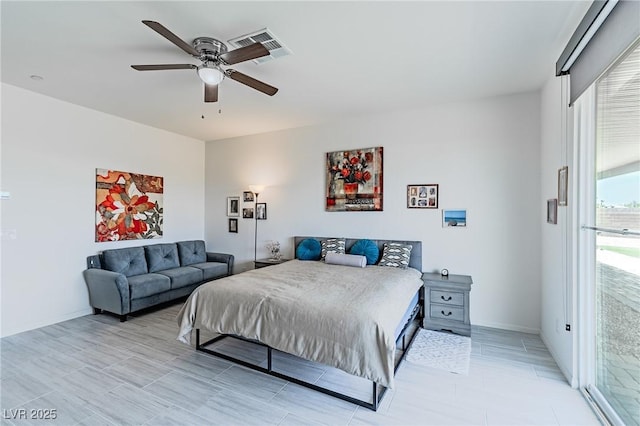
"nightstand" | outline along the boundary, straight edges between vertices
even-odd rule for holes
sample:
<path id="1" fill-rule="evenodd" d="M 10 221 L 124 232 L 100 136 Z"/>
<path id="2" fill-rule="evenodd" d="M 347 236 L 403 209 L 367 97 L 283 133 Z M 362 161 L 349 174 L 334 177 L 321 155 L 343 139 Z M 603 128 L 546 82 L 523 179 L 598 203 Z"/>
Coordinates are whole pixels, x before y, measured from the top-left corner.
<path id="1" fill-rule="evenodd" d="M 259 259 L 254 262 L 255 269 L 263 268 L 266 267 L 280 264 L 288 261 L 292 259 L 272 259 L 268 258 L 270 259 Z"/>
<path id="2" fill-rule="evenodd" d="M 425 288 L 425 313 L 423 321 L 423 328 L 434 330 L 446 330 L 469 337 L 471 333 L 469 306 L 469 298 L 472 282 L 471 276 L 463 275 L 453 275 L 443 276 L 438 273 L 423 273 L 422 278 Z"/>

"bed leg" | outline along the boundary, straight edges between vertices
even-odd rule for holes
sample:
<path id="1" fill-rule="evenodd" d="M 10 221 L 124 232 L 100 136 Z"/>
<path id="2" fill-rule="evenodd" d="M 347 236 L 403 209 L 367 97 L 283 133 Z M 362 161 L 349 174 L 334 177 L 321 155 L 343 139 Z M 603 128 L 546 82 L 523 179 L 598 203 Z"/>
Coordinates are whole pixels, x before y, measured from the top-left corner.
<path id="1" fill-rule="evenodd" d="M 373 411 L 377 411 L 378 407 L 378 399 L 377 384 L 376 382 L 372 382 L 373 386 L 372 393 L 372 400 Z"/>
<path id="2" fill-rule="evenodd" d="M 272 372 L 272 349 L 269 345 L 267 348 L 268 356 L 268 357 L 267 364 L 268 362 L 267 368 L 269 372 Z"/>
<path id="3" fill-rule="evenodd" d="M 198 329 L 196 329 L 196 348 L 199 348 L 200 346 L 200 330 Z"/>

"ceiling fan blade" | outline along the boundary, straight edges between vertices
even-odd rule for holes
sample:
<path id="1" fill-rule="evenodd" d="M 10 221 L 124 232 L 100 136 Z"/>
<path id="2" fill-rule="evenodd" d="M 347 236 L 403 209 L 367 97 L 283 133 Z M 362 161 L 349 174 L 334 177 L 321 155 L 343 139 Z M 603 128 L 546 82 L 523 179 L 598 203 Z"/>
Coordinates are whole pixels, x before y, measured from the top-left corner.
<path id="1" fill-rule="evenodd" d="M 265 83 L 260 81 L 240 72 L 236 71 L 232 69 L 228 69 L 226 72 L 227 76 L 232 79 L 248 86 L 254 89 L 262 92 L 270 96 L 275 95 L 278 91 L 278 89 Z"/>
<path id="2" fill-rule="evenodd" d="M 157 65 L 131 65 L 132 68 L 139 71 L 148 71 L 167 70 L 190 69 L 196 69 L 197 66 L 190 64 L 161 64 Z"/>
<path id="3" fill-rule="evenodd" d="M 196 57 L 200 56 L 199 52 L 190 45 L 177 36 L 161 24 L 157 22 L 148 20 L 143 20 L 142 23 L 146 25 L 171 42 L 183 50 L 187 53 Z"/>
<path id="4" fill-rule="evenodd" d="M 268 49 L 264 47 L 261 43 L 258 42 L 223 54 L 219 56 L 227 65 L 231 65 L 269 55 Z"/>
<path id="5" fill-rule="evenodd" d="M 218 100 L 218 85 L 213 85 L 205 84 L 205 88 L 204 99 L 205 102 L 217 102 Z"/>

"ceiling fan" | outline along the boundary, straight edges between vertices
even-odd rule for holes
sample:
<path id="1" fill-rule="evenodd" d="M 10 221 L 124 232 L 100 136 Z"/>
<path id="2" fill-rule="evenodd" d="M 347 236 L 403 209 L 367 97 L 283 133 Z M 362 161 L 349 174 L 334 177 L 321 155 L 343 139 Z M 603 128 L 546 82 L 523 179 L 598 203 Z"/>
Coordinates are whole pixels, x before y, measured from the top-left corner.
<path id="1" fill-rule="evenodd" d="M 271 96 L 277 93 L 278 89 L 233 69 L 225 69 L 221 66 L 227 66 L 269 55 L 269 50 L 258 42 L 230 51 L 225 44 L 218 40 L 210 37 L 197 37 L 191 45 L 182 40 L 161 24 L 155 21 L 143 20 L 142 23 L 146 25 L 187 53 L 200 60 L 202 64 L 198 66 L 189 64 L 130 65 L 134 69 L 140 71 L 150 71 L 188 69 L 196 69 L 198 75 L 205 85 L 204 96 L 204 102 L 218 102 L 218 86 L 226 76 L 231 79 Z"/>

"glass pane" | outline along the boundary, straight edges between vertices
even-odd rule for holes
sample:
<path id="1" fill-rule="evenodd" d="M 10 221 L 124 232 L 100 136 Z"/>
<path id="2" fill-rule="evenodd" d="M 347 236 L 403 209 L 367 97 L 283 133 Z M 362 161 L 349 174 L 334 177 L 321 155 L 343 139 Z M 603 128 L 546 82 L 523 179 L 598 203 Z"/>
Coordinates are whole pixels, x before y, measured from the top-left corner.
<path id="1" fill-rule="evenodd" d="M 626 425 L 640 425 L 640 236 L 599 232 L 596 237 L 596 386 Z M 597 84 L 596 170 L 597 174 L 596 197 L 596 226 L 601 228 L 640 231 L 640 47 L 636 47 L 625 59 L 613 67 Z"/>

